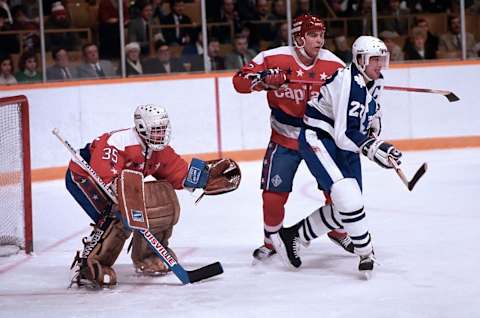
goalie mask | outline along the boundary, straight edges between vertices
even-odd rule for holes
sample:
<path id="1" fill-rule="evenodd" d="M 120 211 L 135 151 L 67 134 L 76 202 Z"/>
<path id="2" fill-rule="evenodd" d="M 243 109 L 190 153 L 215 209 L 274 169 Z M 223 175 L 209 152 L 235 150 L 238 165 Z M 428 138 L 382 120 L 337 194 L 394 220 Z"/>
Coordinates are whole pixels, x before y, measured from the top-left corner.
<path id="1" fill-rule="evenodd" d="M 164 108 L 156 105 L 149 104 L 147 105 L 141 105 L 137 107 L 134 113 L 134 122 L 136 131 L 146 144 L 150 148 L 155 151 L 159 151 L 165 148 L 169 144 L 171 135 L 171 127 L 168 115 Z"/>
<path id="2" fill-rule="evenodd" d="M 356 39 L 352 46 L 353 62 L 362 74 L 364 76 L 370 81 L 373 80 L 365 74 L 366 67 L 369 63 L 371 57 L 379 57 L 382 65 L 382 69 L 387 69 L 389 65 L 389 53 L 387 48 L 384 42 L 376 37 L 370 36 L 361 36 Z"/>
<path id="3" fill-rule="evenodd" d="M 292 23 L 292 38 L 294 46 L 300 50 L 302 54 L 308 56 L 304 50 L 305 42 L 305 35 L 309 32 L 316 31 L 320 31 L 322 35 L 322 48 L 324 43 L 324 36 L 326 29 L 324 22 L 320 18 L 308 14 L 304 14 L 294 19 Z"/>

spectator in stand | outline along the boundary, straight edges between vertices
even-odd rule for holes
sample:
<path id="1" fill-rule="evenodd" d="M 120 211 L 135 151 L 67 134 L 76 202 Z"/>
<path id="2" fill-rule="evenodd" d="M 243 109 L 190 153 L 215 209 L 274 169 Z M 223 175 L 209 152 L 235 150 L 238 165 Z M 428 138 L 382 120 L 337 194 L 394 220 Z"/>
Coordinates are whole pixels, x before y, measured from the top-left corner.
<path id="1" fill-rule="evenodd" d="M 288 38 L 289 40 L 288 31 L 288 23 L 284 22 L 277 28 L 277 32 L 276 36 L 274 40 L 270 45 L 269 49 L 275 48 L 277 47 L 290 45 L 289 44 Z"/>
<path id="2" fill-rule="evenodd" d="M 42 74 L 38 70 L 38 60 L 34 51 L 30 50 L 24 52 L 21 56 L 19 62 L 19 71 L 14 75 L 18 83 L 27 83 L 42 82 Z"/>
<path id="3" fill-rule="evenodd" d="M 399 38 L 399 36 L 396 32 L 392 31 L 384 30 L 386 31 L 382 31 L 379 35 L 379 38 L 384 42 L 388 49 L 390 53 L 390 61 L 403 61 L 404 59 L 404 55 L 401 48 L 400 47 L 395 41 Z"/>
<path id="4" fill-rule="evenodd" d="M 21 5 L 16 5 L 11 10 L 14 23 L 13 22 L 12 30 L 16 30 L 23 31 L 31 30 L 33 32 L 23 33 L 21 34 L 22 40 L 21 42 L 23 47 L 23 51 L 38 50 L 40 45 L 39 30 L 39 25 L 29 19 L 26 14 L 26 10 L 25 6 Z"/>
<path id="5" fill-rule="evenodd" d="M 14 71 L 13 61 L 9 55 L 5 55 L 5 56 L 0 57 L 0 85 L 6 85 L 17 84 L 17 80 L 16 79 L 13 75 Z"/>
<path id="6" fill-rule="evenodd" d="M 126 66 L 126 77 L 132 76 L 136 76 L 144 74 L 143 68 L 144 69 L 142 61 L 140 58 L 141 49 L 140 45 L 136 42 L 131 42 L 125 46 Z M 118 74 L 121 75 L 121 66 L 118 69 Z"/>
<path id="7" fill-rule="evenodd" d="M 6 15 L 6 19 L 7 23 L 12 24 L 13 24 L 13 18 L 11 13 L 10 8 L 6 0 L 0 0 L 0 9 L 2 9 L 5 11 Z"/>
<path id="8" fill-rule="evenodd" d="M 161 19 L 162 19 L 166 16 L 171 13 L 170 3 L 167 2 L 169 1 L 161 0 L 153 0 L 151 1 L 153 12 L 153 18 L 155 21 L 155 23 L 160 23 Z"/>
<path id="9" fill-rule="evenodd" d="M 237 9 L 239 13 L 241 21 L 247 21 L 251 20 L 253 12 L 255 11 L 256 0 L 242 0 L 237 3 Z"/>
<path id="10" fill-rule="evenodd" d="M 99 21 L 98 30 L 100 54 L 102 59 L 116 59 L 120 57 L 120 34 L 119 27 L 118 4 L 118 0 L 100 0 L 98 10 L 98 23 Z M 124 21 L 125 25 L 128 25 L 129 20 L 128 5 L 128 0 L 122 0 L 123 5 Z"/>
<path id="11" fill-rule="evenodd" d="M 238 70 L 251 61 L 255 56 L 256 52 L 248 48 L 248 41 L 246 37 L 240 34 L 235 36 L 233 43 L 233 51 L 225 56 L 225 69 L 233 69 Z"/>
<path id="12" fill-rule="evenodd" d="M 403 49 L 404 51 L 405 60 L 417 60 L 434 59 L 435 57 L 427 55 L 426 44 L 425 46 L 427 37 L 426 32 L 422 29 L 418 27 L 414 27 L 411 31 L 411 35 L 408 38 Z"/>
<path id="13" fill-rule="evenodd" d="M 191 37 L 190 33 L 191 31 L 191 27 L 181 27 L 181 25 L 191 25 L 192 23 L 191 18 L 184 14 L 184 9 L 185 9 L 183 0 L 172 0 L 172 12 L 159 21 L 163 25 L 170 26 L 170 28 L 164 28 L 163 33 L 164 37 L 167 44 L 174 44 L 185 45 L 189 43 Z"/>
<path id="14" fill-rule="evenodd" d="M 218 38 L 221 43 L 229 43 L 232 39 L 231 35 L 233 31 L 235 34 L 240 31 L 241 23 L 238 11 L 235 8 L 235 0 L 223 0 L 219 11 L 211 20 L 211 22 L 224 23 L 230 23 L 226 26 L 213 26 L 211 32 L 214 37 Z M 232 26 L 233 30 L 231 30 Z"/>
<path id="15" fill-rule="evenodd" d="M 92 43 L 88 43 L 83 46 L 82 51 L 83 57 L 83 61 L 77 68 L 78 78 L 100 78 L 113 77 L 116 73 L 113 66 L 111 62 L 107 60 L 100 60 L 99 58 L 98 49 L 96 45 Z"/>
<path id="16" fill-rule="evenodd" d="M 297 17 L 305 14 L 309 14 L 313 12 L 311 12 L 310 0 L 297 0 L 297 9 L 295 14 L 294 17 Z"/>
<path id="17" fill-rule="evenodd" d="M 189 44 L 184 47 L 181 54 L 181 60 L 187 72 L 201 71 L 205 70 L 204 69 L 204 60 L 203 56 L 204 52 L 202 34 L 202 32 L 197 28 L 193 33 L 193 41 Z"/>
<path id="18" fill-rule="evenodd" d="M 254 25 L 248 22 L 247 22 L 243 24 L 242 25 L 239 33 L 246 37 L 248 39 L 249 47 L 254 50 L 258 52 L 260 49 L 260 42 L 258 34 L 254 31 L 255 29 Z"/>
<path id="19" fill-rule="evenodd" d="M 79 39 L 76 33 L 72 32 L 63 32 L 61 33 L 47 33 L 45 37 L 46 37 L 46 47 L 47 51 L 49 51 L 56 47 L 63 47 L 67 50 L 77 50 L 79 47 Z M 52 6 L 51 14 L 49 18 L 45 23 L 45 30 L 65 29 L 69 29 L 71 26 L 71 22 L 68 16 L 64 6 L 59 2 L 55 2 Z"/>
<path id="20" fill-rule="evenodd" d="M 272 3 L 272 7 L 271 12 L 268 17 L 268 20 L 273 21 L 278 21 L 281 23 L 286 21 L 287 20 L 287 16 L 286 5 L 285 0 L 274 0 Z"/>
<path id="21" fill-rule="evenodd" d="M 185 70 L 182 64 L 179 59 L 173 58 L 171 57 L 171 53 L 168 44 L 158 39 L 155 43 L 156 56 L 145 60 L 143 69 L 145 74 L 158 74 L 169 73 L 184 72 Z"/>
<path id="22" fill-rule="evenodd" d="M 77 78 L 77 69 L 70 67 L 69 55 L 67 51 L 64 47 L 60 47 L 52 50 L 52 56 L 54 60 L 54 64 L 46 69 L 47 80 L 67 81 L 73 79 Z"/>
<path id="23" fill-rule="evenodd" d="M 137 17 L 131 20 L 128 26 L 128 30 L 127 37 L 129 42 L 136 42 L 140 45 L 141 51 L 142 56 L 148 56 L 150 52 L 150 36 L 153 36 L 151 26 L 153 14 L 153 8 L 151 4 L 147 3 L 143 3 L 138 5 L 140 10 L 140 15 Z"/>
<path id="24" fill-rule="evenodd" d="M 351 47 L 347 42 L 347 38 L 343 35 L 339 35 L 341 36 L 336 36 L 333 41 L 335 48 L 336 49 L 332 52 L 337 56 L 341 59 L 341 60 L 347 64 L 352 62 L 352 54 Z"/>
<path id="25" fill-rule="evenodd" d="M 462 44 L 461 39 L 461 30 L 460 19 L 457 15 L 453 15 L 448 17 L 448 32 L 440 36 L 439 43 L 439 53 L 444 57 L 461 57 Z M 467 57 L 476 57 L 477 55 L 473 48 L 474 48 L 475 44 L 475 39 L 472 33 L 466 32 L 466 45 Z"/>
<path id="26" fill-rule="evenodd" d="M 0 56 L 5 56 L 18 53 L 20 50 L 19 42 L 17 36 L 13 34 L 0 34 Z M 0 8 L 0 32 L 11 31 L 11 25 L 8 21 L 8 15 L 6 11 L 2 8 Z"/>
<path id="27" fill-rule="evenodd" d="M 415 23 L 415 27 L 418 27 L 422 29 L 427 35 L 426 43 L 425 44 L 426 56 L 430 56 L 433 60 L 437 58 L 437 54 L 439 42 L 439 38 L 435 35 L 430 32 L 429 27 L 428 21 L 424 18 L 420 18 L 422 17 L 416 19 Z"/>
<path id="28" fill-rule="evenodd" d="M 405 8 L 400 8 L 400 0 L 389 0 L 389 5 L 382 14 L 389 17 L 383 18 L 379 21 L 381 31 L 382 30 L 393 31 L 400 35 L 406 35 L 408 32 L 408 19 L 407 15 L 409 14 L 409 10 Z"/>
<path id="29" fill-rule="evenodd" d="M 208 55 L 207 64 L 207 70 L 210 71 L 221 70 L 225 70 L 225 60 L 221 55 L 220 48 L 220 44 L 218 40 L 218 39 L 212 37 L 209 42 L 207 51 Z"/>
<path id="30" fill-rule="evenodd" d="M 269 8 L 267 0 L 256 0 L 255 10 L 253 14 L 251 19 L 253 28 L 251 31 L 257 34 L 260 40 L 265 41 L 271 41 L 273 38 L 273 34 L 271 22 L 268 20 L 269 16 Z"/>

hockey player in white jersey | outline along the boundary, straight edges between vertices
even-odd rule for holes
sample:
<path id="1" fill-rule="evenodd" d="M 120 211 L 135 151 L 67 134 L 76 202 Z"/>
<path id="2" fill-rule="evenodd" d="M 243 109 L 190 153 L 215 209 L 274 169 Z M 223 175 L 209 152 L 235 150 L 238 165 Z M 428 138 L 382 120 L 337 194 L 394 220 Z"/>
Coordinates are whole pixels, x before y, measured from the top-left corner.
<path id="1" fill-rule="evenodd" d="M 360 257 L 359 270 L 363 272 L 370 272 L 374 266 L 374 256 L 371 238 L 366 221 L 361 187 L 362 183 L 361 177 L 360 152 L 384 168 L 393 168 L 391 161 L 400 162 L 401 152 L 392 145 L 377 138 L 380 127 L 379 106 L 372 94 L 376 96 L 381 91 L 381 85 L 375 80 L 381 80 L 381 70 L 387 68 L 389 63 L 389 53 L 384 43 L 377 38 L 370 36 L 361 36 L 354 43 L 352 49 L 353 63 L 347 67 L 338 71 L 321 87 L 319 96 L 308 103 L 304 119 L 305 126 L 302 130 L 299 138 L 300 150 L 310 171 L 314 176 L 320 186 L 330 192 L 332 203 L 319 208 L 306 218 L 291 227 L 285 228 L 272 237 L 275 248 L 290 267 L 298 268 L 302 265 L 299 253 L 301 245 L 306 246 L 312 240 L 334 229 L 342 229 L 348 232 L 354 244 L 354 252 Z"/>

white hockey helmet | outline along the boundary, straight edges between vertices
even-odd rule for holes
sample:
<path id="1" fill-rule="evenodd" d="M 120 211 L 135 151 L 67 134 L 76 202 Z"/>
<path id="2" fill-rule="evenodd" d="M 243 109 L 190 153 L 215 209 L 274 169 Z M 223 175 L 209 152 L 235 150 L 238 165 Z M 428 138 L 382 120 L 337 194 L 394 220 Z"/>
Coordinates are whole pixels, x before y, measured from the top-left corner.
<path id="1" fill-rule="evenodd" d="M 169 144 L 171 136 L 171 124 L 166 110 L 162 107 L 151 104 L 141 105 L 137 107 L 134 113 L 134 118 L 135 128 L 140 137 L 144 140 L 148 147 L 155 151 L 159 151 L 165 148 Z"/>
<path id="2" fill-rule="evenodd" d="M 365 73 L 366 66 L 368 65 L 371 57 L 380 57 L 382 60 L 382 68 L 387 69 L 389 65 L 389 53 L 387 48 L 384 42 L 378 38 L 371 36 L 361 36 L 355 40 L 352 46 L 352 50 L 353 62 L 359 70 L 367 79 L 371 80 Z M 360 63 L 358 58 L 360 55 Z"/>

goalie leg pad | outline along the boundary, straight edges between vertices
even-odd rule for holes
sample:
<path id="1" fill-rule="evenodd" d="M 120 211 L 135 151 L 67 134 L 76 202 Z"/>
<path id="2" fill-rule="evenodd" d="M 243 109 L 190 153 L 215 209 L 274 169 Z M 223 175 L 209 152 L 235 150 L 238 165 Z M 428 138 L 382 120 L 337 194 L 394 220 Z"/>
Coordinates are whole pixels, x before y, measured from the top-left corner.
<path id="1" fill-rule="evenodd" d="M 180 208 L 177 196 L 171 184 L 165 181 L 145 182 L 145 204 L 148 216 L 149 230 L 172 255 L 176 258 L 172 250 L 168 248 L 168 239 L 172 236 L 173 227 L 178 221 L 180 213 Z M 151 249 L 139 233 L 134 233 L 132 244 L 132 260 L 137 270 L 148 274 L 163 273 L 168 272 L 168 268 L 158 256 Z"/>
<path id="2" fill-rule="evenodd" d="M 111 287 L 117 284 L 116 274 L 112 267 L 119 255 L 123 247 L 131 232 L 125 229 L 121 221 L 116 219 L 107 218 L 101 220 L 94 228 L 90 237 L 83 240 L 85 246 L 81 256 L 76 258 L 75 261 L 78 265 L 76 276 L 76 283 L 85 280 L 91 282 L 93 286 L 106 287 Z"/>

